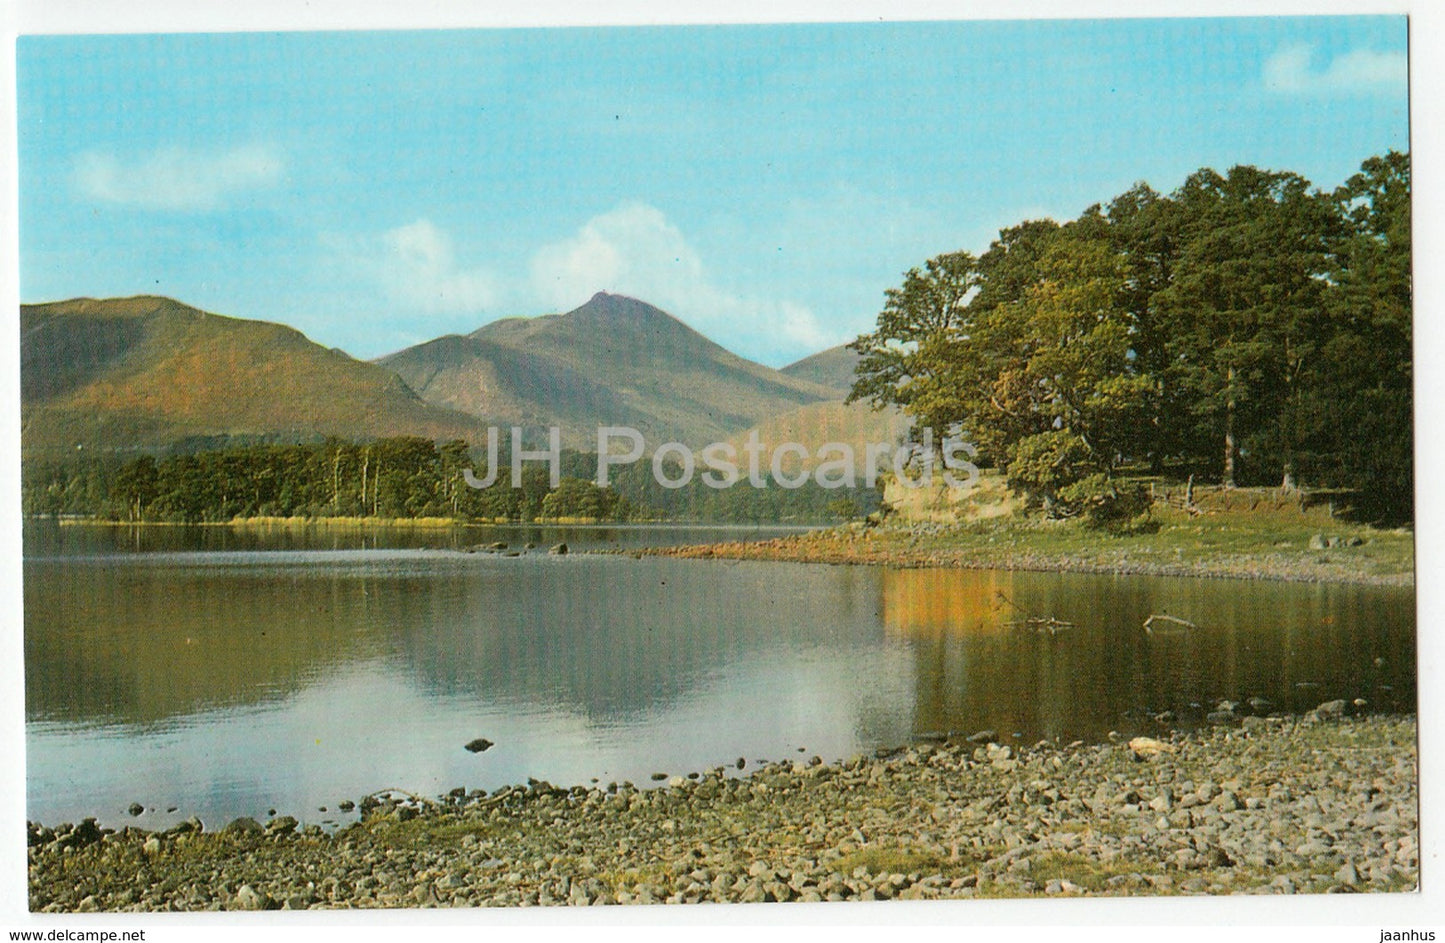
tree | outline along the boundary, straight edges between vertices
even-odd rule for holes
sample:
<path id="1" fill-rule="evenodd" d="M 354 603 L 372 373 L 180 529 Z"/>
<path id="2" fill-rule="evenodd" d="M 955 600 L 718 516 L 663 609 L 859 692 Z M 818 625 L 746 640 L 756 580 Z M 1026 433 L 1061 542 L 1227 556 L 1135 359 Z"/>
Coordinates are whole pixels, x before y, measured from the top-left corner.
<path id="1" fill-rule="evenodd" d="M 1006 467 L 1011 480 L 1053 514 L 1072 512 L 1062 490 L 1090 474 L 1107 474 L 1136 440 L 1151 380 L 1138 374 L 1131 348 L 1132 324 L 1129 311 L 1119 303 L 1125 285 L 1123 268 L 1109 241 L 1106 221 L 1095 209 L 1067 226 L 1033 223 L 1005 231 L 979 264 L 960 254 L 932 261 L 925 273 L 910 271 L 902 288 L 890 293 L 876 333 L 859 339 L 855 348 L 867 351 L 852 395 L 898 404 L 939 434 L 962 426 L 984 454 Z M 954 291 L 942 291 L 935 285 L 945 274 Z M 960 297 L 956 287 L 965 283 L 976 293 Z"/>
<path id="2" fill-rule="evenodd" d="M 968 252 L 955 252 L 928 259 L 923 269 L 913 268 L 905 274 L 901 288 L 889 289 L 874 332 L 861 336 L 848 346 L 861 355 L 855 371 L 856 380 L 846 402 L 867 401 L 877 409 L 891 404 L 901 406 L 925 426 L 941 431 L 964 419 L 951 395 L 957 381 L 949 372 L 944 352 L 956 335 L 969 333 L 968 313 L 970 297 L 979 286 L 980 269 L 977 259 Z"/>
<path id="3" fill-rule="evenodd" d="M 1409 155 L 1393 151 L 1364 161 L 1361 170 L 1331 195 L 1343 224 L 1336 241 L 1326 310 L 1331 330 L 1311 373 L 1313 395 L 1301 420 L 1307 466 L 1326 483 L 1356 490 L 1379 518 L 1392 521 L 1409 520 L 1413 513 L 1413 394 L 1411 247 L 1411 168 Z"/>
<path id="4" fill-rule="evenodd" d="M 157 464 L 152 456 L 144 455 L 122 467 L 117 473 L 111 488 L 111 494 L 124 506 L 128 521 L 138 521 L 142 519 L 146 510 L 158 498 L 158 479 Z"/>
<path id="5" fill-rule="evenodd" d="M 1201 449 L 1209 439 L 1220 445 L 1220 480 L 1228 486 L 1237 483 L 1241 454 L 1249 453 L 1257 476 L 1273 472 L 1287 485 L 1293 485 L 1294 454 L 1301 437 L 1295 421 L 1302 400 L 1302 374 L 1317 353 L 1326 329 L 1323 306 L 1330 242 L 1336 218 L 1328 201 L 1301 176 L 1238 166 L 1224 176 L 1204 169 L 1191 176 L 1172 198 L 1183 215 L 1179 252 L 1168 285 L 1155 295 L 1159 320 L 1152 328 L 1163 333 L 1167 355 L 1165 383 L 1188 400 L 1194 423 L 1184 436 L 1186 448 Z"/>

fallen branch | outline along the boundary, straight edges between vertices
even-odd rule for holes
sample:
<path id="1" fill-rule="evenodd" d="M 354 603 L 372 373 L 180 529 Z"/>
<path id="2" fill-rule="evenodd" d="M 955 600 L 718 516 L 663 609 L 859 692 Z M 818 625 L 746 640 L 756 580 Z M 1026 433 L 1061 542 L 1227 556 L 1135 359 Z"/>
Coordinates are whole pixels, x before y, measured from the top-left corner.
<path id="1" fill-rule="evenodd" d="M 1051 617 L 1044 618 L 1038 617 L 1028 617 L 1030 618 L 1004 623 L 1009 627 L 1027 627 L 1036 631 L 1046 631 L 1053 634 L 1066 629 L 1074 628 L 1076 624 Z"/>
<path id="2" fill-rule="evenodd" d="M 1149 634 L 1155 634 L 1155 622 L 1166 623 L 1174 627 L 1172 631 L 1188 629 L 1198 629 L 1197 625 L 1187 620 L 1165 614 L 1152 614 L 1143 622 L 1143 630 Z M 1160 628 L 1160 631 L 1171 631 L 1170 627 Z"/>
<path id="3" fill-rule="evenodd" d="M 1022 619 L 1003 623 L 1009 628 L 1026 627 L 1041 632 L 1046 631 L 1053 635 L 1060 631 L 1076 627 L 1074 623 L 1061 620 L 1051 616 L 1047 617 L 1034 616 L 1027 613 L 1005 594 L 1000 590 L 996 590 L 995 595 L 1002 599 L 1017 611 L 1026 617 Z"/>

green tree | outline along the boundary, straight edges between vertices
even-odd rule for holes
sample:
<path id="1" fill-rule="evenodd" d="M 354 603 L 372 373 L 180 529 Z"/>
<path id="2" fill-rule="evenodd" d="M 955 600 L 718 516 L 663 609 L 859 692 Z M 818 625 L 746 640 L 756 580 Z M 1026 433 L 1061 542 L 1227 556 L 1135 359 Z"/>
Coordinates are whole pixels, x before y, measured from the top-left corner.
<path id="1" fill-rule="evenodd" d="M 1188 400 L 1193 424 L 1183 437 L 1188 449 L 1202 451 L 1210 440 L 1218 445 L 1220 481 L 1229 486 L 1237 482 L 1242 451 L 1250 453 L 1256 478 L 1273 473 L 1287 485 L 1293 485 L 1294 455 L 1302 437 L 1295 421 L 1305 391 L 1301 381 L 1326 332 L 1324 305 L 1330 241 L 1337 218 L 1328 201 L 1300 176 L 1239 165 L 1224 176 L 1204 169 L 1191 176 L 1172 198 L 1183 214 L 1181 243 L 1168 285 L 1155 295 L 1159 321 L 1150 328 L 1163 332 L 1168 359 L 1164 381 Z"/>

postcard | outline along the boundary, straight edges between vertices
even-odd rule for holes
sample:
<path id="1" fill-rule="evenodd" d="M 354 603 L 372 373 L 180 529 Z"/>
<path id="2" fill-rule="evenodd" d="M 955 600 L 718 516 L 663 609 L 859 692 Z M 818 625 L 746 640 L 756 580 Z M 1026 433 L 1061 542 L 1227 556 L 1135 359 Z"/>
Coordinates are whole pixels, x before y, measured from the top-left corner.
<path id="1" fill-rule="evenodd" d="M 1422 876 L 1409 20 L 1376 15 L 502 25 L 420 29 L 24 32 L 17 39 L 19 482 L 23 631 L 24 883 L 15 925 L 49 929 L 88 913 L 129 934 L 160 912 L 225 913 L 183 926 L 299 928 L 289 911 L 447 911 L 477 927 L 503 909 L 609 907 L 693 919 L 883 919 L 903 911 L 961 922 L 1001 901 L 1192 898 L 1246 908 L 1268 898 L 1302 924 L 1356 898 L 1370 939 L 1415 939 Z"/>

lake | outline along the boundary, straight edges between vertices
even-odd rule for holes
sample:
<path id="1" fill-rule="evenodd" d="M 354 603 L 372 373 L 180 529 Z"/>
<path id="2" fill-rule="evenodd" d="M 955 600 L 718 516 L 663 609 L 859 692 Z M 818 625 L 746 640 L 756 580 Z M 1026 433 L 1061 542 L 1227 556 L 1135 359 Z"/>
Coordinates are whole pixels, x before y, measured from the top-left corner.
<path id="1" fill-rule="evenodd" d="M 1365 698 L 1371 711 L 1415 711 L 1415 594 L 1411 588 L 641 558 L 623 554 L 548 555 L 544 548 L 564 539 L 574 551 L 777 536 L 778 530 L 671 528 L 203 528 L 63 526 L 43 522 L 26 525 L 24 578 L 28 817 L 51 824 L 95 815 L 105 824 L 162 827 L 195 814 L 210 826 L 273 809 L 308 822 L 344 823 L 336 802 L 392 787 L 431 797 L 457 787 L 489 789 L 534 777 L 563 785 L 632 780 L 767 759 L 839 758 L 952 732 L 994 729 L 1007 742 L 1093 740 L 1166 730 L 1152 715 L 1170 709 L 1189 727 L 1223 699 L 1266 698 L 1274 711 L 1302 711 L 1333 698 Z M 538 547 L 514 557 L 461 551 L 492 540 Z M 1167 614 L 1197 627 L 1149 634 L 1141 626 L 1151 614 Z M 1072 624 L 1051 635 L 1020 624 L 1031 617 Z M 462 746 L 481 736 L 496 746 L 471 754 Z M 125 811 L 133 801 L 148 809 L 134 820 Z"/>

